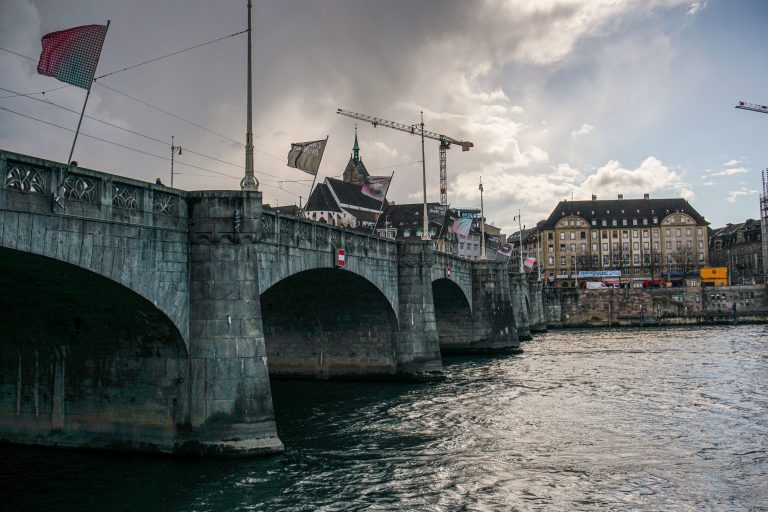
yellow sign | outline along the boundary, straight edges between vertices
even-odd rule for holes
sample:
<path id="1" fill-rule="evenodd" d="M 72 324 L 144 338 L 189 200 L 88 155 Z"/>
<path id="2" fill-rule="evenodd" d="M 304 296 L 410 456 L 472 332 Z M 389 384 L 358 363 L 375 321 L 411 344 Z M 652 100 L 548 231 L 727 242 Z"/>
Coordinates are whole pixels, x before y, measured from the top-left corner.
<path id="1" fill-rule="evenodd" d="M 727 279 L 727 267 L 702 267 L 700 270 L 700 275 L 701 279 L 707 281 Z"/>

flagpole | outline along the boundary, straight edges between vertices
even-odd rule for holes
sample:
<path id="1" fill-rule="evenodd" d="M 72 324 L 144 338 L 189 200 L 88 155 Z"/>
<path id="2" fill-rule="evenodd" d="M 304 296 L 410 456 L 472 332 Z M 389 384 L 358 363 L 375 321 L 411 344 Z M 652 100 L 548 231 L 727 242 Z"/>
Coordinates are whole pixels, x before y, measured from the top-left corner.
<path id="1" fill-rule="evenodd" d="M 480 220 L 481 224 L 481 250 L 480 259 L 485 261 L 486 257 L 485 239 L 484 218 L 483 191 L 482 178 L 480 177 L 479 189 L 481 198 L 481 216 Z"/>
<path id="2" fill-rule="evenodd" d="M 311 198 L 313 189 L 315 185 L 317 176 L 319 173 L 319 165 L 318 163 L 318 168 L 314 175 L 313 174 L 313 179 L 312 183 L 310 187 L 310 191 L 308 196 L 307 203 L 305 203 L 305 207 L 306 206 Z M 329 134 L 326 137 L 326 145 L 329 138 Z M 325 145 L 324 147 L 323 145 L 323 153 L 324 151 Z M 304 212 L 303 208 L 301 211 Z"/>
<path id="3" fill-rule="evenodd" d="M 395 171 L 393 171 L 391 175 L 389 183 L 387 185 L 387 190 L 386 190 L 384 198 L 381 203 L 380 209 L 377 215 L 371 232 L 372 234 L 374 233 L 380 217 L 382 213 L 384 206 L 389 187 L 390 186 L 394 176 Z"/>
<path id="4" fill-rule="evenodd" d="M 64 182 L 69 173 L 71 166 L 72 158 L 79 133 L 87 104 L 91 91 L 93 80 L 91 78 L 79 119 L 73 141 L 67 161 L 65 169 L 60 169 L 59 174 L 59 188 L 58 193 L 54 191 L 54 203 L 62 206 L 60 202 L 64 192 Z M 100 60 L 101 49 L 103 48 L 103 43 L 96 61 Z M 107 20 L 107 32 L 111 22 L 111 20 Z M 106 37 L 106 30 L 105 32 L 105 39 Z"/>
<path id="5" fill-rule="evenodd" d="M 423 110 L 421 113 L 421 121 L 420 125 L 421 131 L 422 166 L 423 176 L 423 227 L 422 240 L 430 240 L 431 238 L 429 233 L 428 218 L 427 196 L 426 185 L 426 167 L 425 162 L 424 139 L 424 131 Z"/>

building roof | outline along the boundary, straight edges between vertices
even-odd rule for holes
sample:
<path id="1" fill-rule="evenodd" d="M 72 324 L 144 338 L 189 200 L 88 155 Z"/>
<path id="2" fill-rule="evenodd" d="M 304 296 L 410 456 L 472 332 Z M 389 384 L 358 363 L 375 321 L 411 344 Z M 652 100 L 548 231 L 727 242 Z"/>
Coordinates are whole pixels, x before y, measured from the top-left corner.
<path id="1" fill-rule="evenodd" d="M 423 222 L 423 203 L 415 203 L 413 204 L 391 204 L 386 207 L 377 224 L 377 228 L 384 228 L 387 221 L 391 227 L 410 227 L 417 228 L 422 226 Z M 438 203 L 428 203 L 428 220 L 430 224 L 441 228 L 446 223 L 446 219 L 450 218 L 450 211 L 447 207 Z"/>
<path id="2" fill-rule="evenodd" d="M 326 178 L 324 183 L 328 186 L 331 193 L 338 201 L 338 206 L 347 210 L 352 209 L 362 209 L 377 212 L 382 209 L 382 202 L 376 200 L 363 194 L 361 190 L 361 185 L 357 183 L 347 182 L 332 178 Z M 388 203 L 385 198 L 384 207 L 386 207 Z"/>
<path id="3" fill-rule="evenodd" d="M 264 209 L 270 209 L 281 214 L 286 215 L 298 216 L 300 212 L 300 208 L 296 205 L 289 205 L 283 206 L 269 207 L 269 205 L 264 205 Z"/>
<path id="4" fill-rule="evenodd" d="M 638 199 L 591 200 L 583 201 L 560 201 L 541 228 L 546 229 L 554 229 L 560 219 L 569 216 L 579 216 L 590 222 L 594 219 L 599 227 L 602 220 L 643 219 L 648 219 L 648 225 L 652 224 L 652 217 L 658 217 L 659 222 L 668 215 L 674 213 L 684 213 L 692 217 L 697 225 L 705 225 L 709 223 L 683 198 L 660 199 Z"/>
<path id="5" fill-rule="evenodd" d="M 326 183 L 321 183 L 316 185 L 309 198 L 307 201 L 305 208 L 306 211 L 326 211 L 341 212 L 341 209 L 338 205 L 334 197 Z"/>

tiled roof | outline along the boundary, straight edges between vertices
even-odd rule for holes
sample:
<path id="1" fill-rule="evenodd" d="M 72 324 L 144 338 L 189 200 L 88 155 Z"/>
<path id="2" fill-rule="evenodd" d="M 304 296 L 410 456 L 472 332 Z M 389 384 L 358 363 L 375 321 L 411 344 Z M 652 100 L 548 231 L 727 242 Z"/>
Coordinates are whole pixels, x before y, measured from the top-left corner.
<path id="1" fill-rule="evenodd" d="M 648 225 L 652 225 L 652 217 L 658 217 L 659 222 L 668 215 L 674 213 L 684 213 L 691 216 L 698 225 L 705 225 L 709 223 L 685 200 L 681 198 L 674 198 L 670 199 L 626 199 L 575 201 L 560 201 L 556 207 L 541 227 L 545 229 L 554 229 L 558 221 L 562 218 L 573 215 L 581 217 L 590 222 L 595 219 L 600 227 L 602 220 L 610 221 L 614 219 L 621 220 L 648 219 Z"/>
<path id="2" fill-rule="evenodd" d="M 311 195 L 307 201 L 305 208 L 306 211 L 326 211 L 341 212 L 341 210 L 337 204 L 330 191 L 325 183 L 317 184 Z"/>
<path id="3" fill-rule="evenodd" d="M 378 212 L 382 206 L 381 202 L 362 194 L 360 184 L 347 182 L 332 178 L 326 178 L 325 182 L 338 200 L 340 207 L 349 210 L 350 208 L 342 205 L 348 205 L 353 209 L 364 209 L 371 210 Z M 388 203 L 385 198 L 385 209 Z M 355 215 L 355 212 L 349 212 Z"/>

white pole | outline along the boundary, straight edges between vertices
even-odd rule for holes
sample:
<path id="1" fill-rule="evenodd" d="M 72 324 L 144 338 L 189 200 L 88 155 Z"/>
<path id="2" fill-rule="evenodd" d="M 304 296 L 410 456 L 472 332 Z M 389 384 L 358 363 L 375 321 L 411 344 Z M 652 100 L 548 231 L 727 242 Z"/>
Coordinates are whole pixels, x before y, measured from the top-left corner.
<path id="1" fill-rule="evenodd" d="M 424 131 L 423 110 L 421 113 L 421 121 L 420 125 L 421 131 L 422 166 L 423 176 L 423 227 L 422 240 L 430 240 L 431 238 L 430 233 L 429 235 L 427 198 L 426 185 L 426 170 L 425 161 L 424 138 Z"/>
<path id="2" fill-rule="evenodd" d="M 484 223 L 484 214 L 483 191 L 482 178 L 480 177 L 479 189 L 481 197 L 481 250 L 480 259 L 485 261 L 486 257 L 485 236 Z"/>

